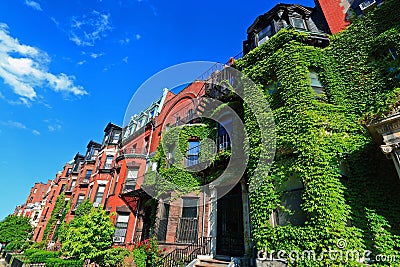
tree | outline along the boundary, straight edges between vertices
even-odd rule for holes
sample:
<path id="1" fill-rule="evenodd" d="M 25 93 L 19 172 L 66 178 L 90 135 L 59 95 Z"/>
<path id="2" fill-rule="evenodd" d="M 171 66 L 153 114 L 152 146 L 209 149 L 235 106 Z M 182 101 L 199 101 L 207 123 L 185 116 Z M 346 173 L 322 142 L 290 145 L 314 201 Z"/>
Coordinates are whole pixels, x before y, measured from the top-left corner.
<path id="1" fill-rule="evenodd" d="M 12 215 L 8 215 L 4 220 L 0 222 L 0 242 L 7 244 L 6 249 L 15 250 L 19 250 L 24 248 L 27 243 L 28 239 L 31 237 L 33 229 L 29 221 L 29 218 L 18 216 Z"/>
<path id="2" fill-rule="evenodd" d="M 112 243 L 112 236 L 114 233 L 115 229 L 109 215 L 101 208 L 91 208 L 86 214 L 80 213 L 80 216 L 75 217 L 67 226 L 65 232 L 62 244 L 62 252 L 64 256 L 78 258 L 82 260 L 89 260 L 92 262 L 97 262 L 103 252 L 111 247 Z M 87 205 L 83 205 L 85 211 Z"/>

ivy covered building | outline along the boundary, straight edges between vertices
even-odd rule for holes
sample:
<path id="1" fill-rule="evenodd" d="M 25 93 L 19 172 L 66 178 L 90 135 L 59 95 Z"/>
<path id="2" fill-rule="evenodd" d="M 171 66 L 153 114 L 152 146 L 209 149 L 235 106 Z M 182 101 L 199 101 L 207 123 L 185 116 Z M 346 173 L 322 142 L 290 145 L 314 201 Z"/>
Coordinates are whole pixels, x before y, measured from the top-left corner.
<path id="1" fill-rule="evenodd" d="M 199 255 L 230 261 L 232 257 L 239 266 L 268 266 L 272 261 L 256 259 L 265 252 L 268 257 L 279 258 L 290 266 L 361 266 L 365 264 L 399 264 L 400 256 L 400 127 L 399 110 L 400 66 L 398 52 L 400 48 L 399 0 L 387 0 L 381 5 L 377 2 L 363 9 L 362 16 L 353 16 L 352 24 L 338 22 L 346 12 L 340 9 L 336 20 L 326 13 L 344 2 L 319 0 L 315 8 L 281 4 L 257 18 L 249 28 L 243 58 L 229 61 L 230 65 L 218 64 L 203 76 L 204 80 L 193 82 L 176 95 L 166 89 L 162 96 L 141 113 L 134 116 L 125 128 L 110 123 L 105 127 L 103 143 L 89 142 L 85 156 L 78 154 L 56 177 L 43 197 L 49 203 L 36 230 L 36 239 L 57 240 L 57 225 L 73 218 L 75 209 L 86 199 L 110 212 L 117 230 L 113 237 L 114 246 L 128 246 L 153 235 L 167 252 L 158 266 L 173 266 L 178 262 L 188 263 Z M 265 114 L 255 112 L 234 88 L 244 80 L 234 75 L 239 70 L 257 84 L 257 93 L 269 106 L 274 117 L 276 139 L 266 143 L 262 142 L 263 132 L 256 118 Z M 244 173 L 228 173 L 234 182 L 225 187 L 216 182 L 228 167 L 237 146 L 249 155 Z M 263 159 L 262 163 L 272 163 L 270 168 L 258 168 L 259 157 L 272 147 L 276 144 L 275 156 Z M 337 249 L 361 254 L 333 258 L 326 252 Z M 237 129 L 242 122 L 249 137 L 241 143 Z M 393 262 L 376 262 L 376 255 L 390 255 Z M 295 251 L 299 257 L 279 256 L 272 252 Z M 345 1 L 348 7 L 366 7 L 367 3 Z M 238 114 L 239 120 L 229 115 L 229 108 Z M 262 182 L 255 188 L 250 186 L 255 179 Z M 211 103 L 218 100 L 222 104 L 218 109 Z M 305 251 L 315 252 L 305 257 L 301 253 Z"/>

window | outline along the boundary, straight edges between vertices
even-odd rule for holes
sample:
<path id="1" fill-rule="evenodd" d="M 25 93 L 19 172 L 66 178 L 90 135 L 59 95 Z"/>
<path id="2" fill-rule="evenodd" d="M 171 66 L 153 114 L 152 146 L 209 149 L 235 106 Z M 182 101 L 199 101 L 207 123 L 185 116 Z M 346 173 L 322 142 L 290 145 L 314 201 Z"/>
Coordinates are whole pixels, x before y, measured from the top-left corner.
<path id="1" fill-rule="evenodd" d="M 179 115 L 176 119 L 176 126 L 177 126 L 181 125 L 181 119 Z"/>
<path id="2" fill-rule="evenodd" d="M 168 130 L 169 132 L 170 126 L 170 124 L 167 124 L 165 128 L 166 133 Z"/>
<path id="3" fill-rule="evenodd" d="M 114 132 L 112 143 L 115 144 L 119 143 L 118 142 L 120 137 L 120 133 L 118 132 Z"/>
<path id="4" fill-rule="evenodd" d="M 95 196 L 94 203 L 96 203 L 100 204 L 102 201 L 104 195 L 105 189 L 105 185 L 99 185 Z"/>
<path id="5" fill-rule="evenodd" d="M 86 195 L 81 194 L 79 195 L 78 196 L 78 197 L 75 208 L 76 209 L 83 203 L 85 196 Z"/>
<path id="6" fill-rule="evenodd" d="M 72 172 L 72 168 L 68 168 L 66 176 L 68 177 L 71 173 Z"/>
<path id="7" fill-rule="evenodd" d="M 233 119 L 229 118 L 225 118 L 221 120 L 221 121 L 218 128 L 218 147 L 219 151 L 228 149 L 231 145 L 230 137 L 228 133 L 228 129 L 232 134 L 233 130 Z"/>
<path id="8" fill-rule="evenodd" d="M 64 191 L 66 185 L 64 183 L 61 187 L 60 193 Z"/>
<path id="9" fill-rule="evenodd" d="M 273 26 L 269 25 L 267 26 L 257 34 L 258 38 L 258 46 L 266 42 L 272 34 L 272 27 Z"/>
<path id="10" fill-rule="evenodd" d="M 129 214 L 118 214 L 115 226 L 116 228 L 114 235 L 113 242 L 116 243 L 124 243 L 125 241 L 127 231 L 129 220 Z"/>
<path id="11" fill-rule="evenodd" d="M 198 199 L 199 198 L 184 198 L 182 199 L 183 203 L 182 212 L 182 217 L 185 218 L 197 218 Z"/>
<path id="12" fill-rule="evenodd" d="M 98 149 L 90 148 L 87 153 L 86 158 L 86 160 L 95 160 L 95 158 L 98 154 Z"/>
<path id="13" fill-rule="evenodd" d="M 86 173 L 84 179 L 84 180 L 88 180 L 86 181 L 90 180 L 91 174 L 92 174 L 92 170 L 88 169 L 87 171 L 86 169 Z"/>
<path id="14" fill-rule="evenodd" d="M 73 191 L 74 188 L 76 184 L 76 180 L 74 178 L 74 181 L 73 179 L 70 187 L 70 190 L 68 191 Z"/>
<path id="15" fill-rule="evenodd" d="M 316 95 L 321 95 L 325 92 L 323 90 L 323 86 L 319 79 L 319 78 L 318 74 L 314 72 L 310 72 L 311 83 L 311 87 L 312 87 Z"/>
<path id="16" fill-rule="evenodd" d="M 126 178 L 125 183 L 124 190 L 125 192 L 130 191 L 136 190 L 135 189 L 138 176 L 138 173 L 139 169 L 137 168 L 131 168 L 129 169 L 128 169 Z"/>
<path id="17" fill-rule="evenodd" d="M 37 188 L 34 188 L 33 194 L 34 192 L 34 195 L 37 191 Z"/>
<path id="18" fill-rule="evenodd" d="M 111 155 L 107 155 L 106 160 L 104 166 L 105 169 L 110 169 L 111 167 L 112 162 L 113 158 L 113 156 Z"/>
<path id="19" fill-rule="evenodd" d="M 169 203 L 166 203 L 164 201 L 160 207 L 160 217 L 157 234 L 157 240 L 160 241 L 166 241 L 166 238 L 168 226 L 168 222 L 170 206 Z"/>
<path id="20" fill-rule="evenodd" d="M 187 153 L 187 158 L 186 165 L 187 167 L 192 166 L 198 164 L 200 149 L 200 145 L 199 141 L 189 141 L 189 147 Z"/>
<path id="21" fill-rule="evenodd" d="M 283 226 L 290 224 L 296 226 L 300 226 L 304 224 L 306 216 L 301 208 L 302 200 L 302 195 L 304 191 L 304 186 L 301 179 L 295 176 L 289 176 L 288 179 L 279 186 L 279 189 L 282 193 L 281 204 L 285 209 L 278 208 L 276 212 L 277 218 L 277 224 Z M 290 210 L 291 212 L 286 211 Z"/>
<path id="22" fill-rule="evenodd" d="M 305 21 L 301 18 L 292 18 L 293 27 L 297 29 L 307 30 L 305 29 L 307 29 L 305 23 Z"/>
<path id="23" fill-rule="evenodd" d="M 183 198 L 182 209 L 182 215 L 179 221 L 179 225 L 178 229 L 177 240 L 178 242 L 187 243 L 191 243 L 197 240 L 198 230 L 198 213 L 197 209 L 198 203 L 198 198 Z"/>

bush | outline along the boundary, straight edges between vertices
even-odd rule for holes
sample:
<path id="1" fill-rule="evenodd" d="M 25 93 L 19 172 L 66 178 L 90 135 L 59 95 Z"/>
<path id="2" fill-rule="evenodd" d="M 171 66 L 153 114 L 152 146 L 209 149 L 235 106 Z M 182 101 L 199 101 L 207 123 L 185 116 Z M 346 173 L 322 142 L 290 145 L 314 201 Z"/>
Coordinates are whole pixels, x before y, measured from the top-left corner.
<path id="1" fill-rule="evenodd" d="M 40 250 L 28 256 L 29 260 L 30 263 L 45 263 L 46 261 L 47 260 L 51 258 L 56 258 L 60 255 L 59 254 L 58 252 L 54 252 L 48 251 Z"/>
<path id="2" fill-rule="evenodd" d="M 35 253 L 43 251 L 42 249 L 34 248 L 30 248 L 32 249 L 27 249 L 24 251 L 24 255 L 28 257 Z"/>
<path id="3" fill-rule="evenodd" d="M 133 254 L 135 263 L 137 267 L 156 266 L 160 258 L 161 253 L 158 248 L 158 244 L 156 239 L 155 238 L 151 238 L 143 241 L 139 243 L 134 246 Z"/>
<path id="4" fill-rule="evenodd" d="M 47 267 L 81 267 L 83 266 L 83 262 L 80 260 L 69 260 L 57 258 L 50 258 L 45 261 Z"/>
<path id="5" fill-rule="evenodd" d="M 110 248 L 112 249 L 105 250 L 101 261 L 96 262 L 100 262 L 100 266 L 108 267 L 121 266 L 122 266 L 124 262 L 126 257 L 130 256 L 130 251 L 124 248 Z"/>

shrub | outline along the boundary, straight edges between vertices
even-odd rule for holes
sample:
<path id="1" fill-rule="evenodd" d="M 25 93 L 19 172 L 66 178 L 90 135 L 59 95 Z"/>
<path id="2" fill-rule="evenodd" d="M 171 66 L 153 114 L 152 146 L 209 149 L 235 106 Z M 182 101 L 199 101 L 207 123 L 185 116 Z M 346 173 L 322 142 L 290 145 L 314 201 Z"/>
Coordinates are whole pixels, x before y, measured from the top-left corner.
<path id="1" fill-rule="evenodd" d="M 156 266 L 160 257 L 161 252 L 159 251 L 158 246 L 157 240 L 155 238 L 151 238 L 143 241 L 139 243 L 134 246 L 133 254 L 135 263 L 137 267 Z"/>
<path id="2" fill-rule="evenodd" d="M 83 262 L 80 260 L 69 260 L 57 258 L 50 258 L 45 261 L 47 267 L 81 267 L 83 266 Z"/>
<path id="3" fill-rule="evenodd" d="M 40 250 L 28 256 L 29 260 L 30 263 L 45 263 L 46 261 L 47 260 L 51 258 L 56 258 L 60 255 L 59 254 L 58 252 L 54 252 L 48 251 Z"/>

